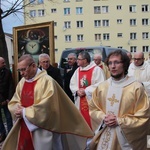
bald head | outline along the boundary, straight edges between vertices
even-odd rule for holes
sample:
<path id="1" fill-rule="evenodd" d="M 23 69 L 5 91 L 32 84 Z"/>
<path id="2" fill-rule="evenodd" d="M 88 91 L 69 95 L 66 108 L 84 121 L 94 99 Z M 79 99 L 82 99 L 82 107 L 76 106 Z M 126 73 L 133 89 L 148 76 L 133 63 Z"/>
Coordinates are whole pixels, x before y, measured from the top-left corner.
<path id="1" fill-rule="evenodd" d="M 5 67 L 6 66 L 5 61 L 3 57 L 0 57 L 0 69 Z"/>
<path id="2" fill-rule="evenodd" d="M 144 61 L 144 53 L 142 52 L 137 52 L 135 53 L 134 54 L 134 64 L 135 66 L 139 66 L 143 65 Z"/>
<path id="3" fill-rule="evenodd" d="M 102 60 L 101 54 L 95 54 L 94 57 L 94 61 L 96 65 L 102 64 L 101 63 L 101 58 Z"/>
<path id="4" fill-rule="evenodd" d="M 138 52 L 134 53 L 134 58 L 144 58 L 144 53 L 142 52 Z"/>

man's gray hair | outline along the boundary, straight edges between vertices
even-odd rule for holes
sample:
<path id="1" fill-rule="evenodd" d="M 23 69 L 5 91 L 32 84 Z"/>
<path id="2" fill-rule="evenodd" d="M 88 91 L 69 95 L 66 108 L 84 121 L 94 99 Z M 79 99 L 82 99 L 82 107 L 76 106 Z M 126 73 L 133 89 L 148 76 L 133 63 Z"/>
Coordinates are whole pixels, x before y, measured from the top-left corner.
<path id="1" fill-rule="evenodd" d="M 68 57 L 71 56 L 72 56 L 76 59 L 77 59 L 77 55 L 74 53 L 70 53 L 69 52 Z"/>
<path id="2" fill-rule="evenodd" d="M 45 57 L 49 59 L 50 61 L 50 56 L 48 54 L 44 53 L 43 53 L 39 55 L 39 60 L 40 62 L 41 58 L 45 58 Z"/>
<path id="3" fill-rule="evenodd" d="M 91 62 L 91 58 L 89 53 L 85 51 L 83 51 L 78 54 L 84 59 L 86 59 L 89 64 Z"/>
<path id="4" fill-rule="evenodd" d="M 34 62 L 35 64 L 35 61 L 33 57 L 31 56 L 33 55 L 27 54 L 23 55 L 18 59 L 18 62 L 20 62 L 24 60 L 25 60 L 29 63 Z"/>

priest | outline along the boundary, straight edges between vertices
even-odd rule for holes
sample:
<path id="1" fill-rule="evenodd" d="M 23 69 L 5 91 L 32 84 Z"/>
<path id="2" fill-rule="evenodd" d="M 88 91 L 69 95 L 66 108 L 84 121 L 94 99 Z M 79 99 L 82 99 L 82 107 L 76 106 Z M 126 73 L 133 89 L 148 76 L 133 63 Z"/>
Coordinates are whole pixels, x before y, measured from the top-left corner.
<path id="1" fill-rule="evenodd" d="M 122 52 L 121 50 L 117 50 L 108 55 L 107 64 L 111 74 L 110 78 L 99 85 L 93 93 L 92 99 L 89 103 L 90 114 L 92 122 L 92 126 L 95 132 L 95 136 L 90 144 L 90 148 L 96 150 L 102 150 L 106 149 L 113 150 L 142 150 L 140 149 L 146 150 L 147 142 L 147 136 L 149 133 L 149 120 L 150 116 L 149 111 L 149 102 L 148 97 L 144 88 L 142 84 L 134 79 L 134 77 L 130 77 L 127 75 L 128 71 L 128 67 L 130 63 L 129 59 L 126 53 Z"/>
<path id="2" fill-rule="evenodd" d="M 53 150 L 57 149 L 62 150 L 72 149 L 77 150 L 75 149 L 83 150 L 86 146 L 86 139 L 94 134 L 92 132 L 76 108 L 62 89 L 44 70 L 42 72 L 36 65 L 34 60 L 31 55 L 24 55 L 19 58 L 17 67 L 17 71 L 21 73 L 22 79 L 18 84 L 14 95 L 9 104 L 9 109 L 15 121 L 14 127 L 10 132 L 5 141 L 3 145 L 3 150 L 39 150 Z"/>

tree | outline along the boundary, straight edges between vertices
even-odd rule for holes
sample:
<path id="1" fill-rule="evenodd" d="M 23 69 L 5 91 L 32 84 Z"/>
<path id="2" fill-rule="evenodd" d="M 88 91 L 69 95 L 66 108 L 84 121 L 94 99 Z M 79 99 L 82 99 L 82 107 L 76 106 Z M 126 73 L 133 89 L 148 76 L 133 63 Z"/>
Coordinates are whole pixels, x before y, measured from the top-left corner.
<path id="1" fill-rule="evenodd" d="M 2 21 L 2 17 L 1 16 L 3 12 L 1 8 L 0 9 L 0 56 L 4 58 L 6 62 L 7 67 L 9 67 L 9 65 L 8 52 L 7 47 L 5 39 L 5 35 L 3 30 Z"/>
<path id="2" fill-rule="evenodd" d="M 13 3 L 12 4 L 7 10 L 3 11 L 1 7 L 2 3 L 1 4 L 1 0 L 0 1 L 0 56 L 4 58 L 6 62 L 6 66 L 9 67 L 8 51 L 7 46 L 5 39 L 5 34 L 3 29 L 2 20 L 4 18 L 10 15 L 10 14 L 20 12 L 20 10 L 22 10 L 25 6 L 23 4 L 23 0 L 19 1 L 21 0 L 17 0 Z M 8 1 L 9 3 L 11 2 L 9 1 Z"/>
<path id="3" fill-rule="evenodd" d="M 6 64 L 8 68 L 9 66 L 8 51 L 5 39 L 5 36 L 2 23 L 2 19 L 10 15 L 11 14 L 15 14 L 17 17 L 17 13 L 23 13 L 23 9 L 27 6 L 37 0 L 29 0 L 29 2 L 25 3 L 26 0 L 12 0 L 12 2 L 9 1 L 11 0 L 7 0 L 3 1 L 6 2 L 10 4 L 11 4 L 10 7 L 3 11 L 1 7 L 2 3 L 1 0 L 0 1 L 0 56 L 4 58 L 6 60 Z M 52 1 L 54 0 L 50 0 Z"/>

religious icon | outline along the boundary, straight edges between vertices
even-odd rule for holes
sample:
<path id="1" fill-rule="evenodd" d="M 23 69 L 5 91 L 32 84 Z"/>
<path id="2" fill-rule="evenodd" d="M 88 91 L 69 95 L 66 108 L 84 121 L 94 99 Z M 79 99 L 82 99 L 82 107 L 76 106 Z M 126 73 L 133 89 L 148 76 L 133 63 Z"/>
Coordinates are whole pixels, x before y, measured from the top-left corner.
<path id="1" fill-rule="evenodd" d="M 38 63 L 38 58 L 39 54 L 44 53 L 46 53 L 50 55 L 51 62 L 52 64 L 55 63 L 55 59 L 54 44 L 54 23 L 52 20 L 51 22 L 39 23 L 40 24 L 27 25 L 16 27 L 13 28 L 14 49 L 14 70 L 16 70 L 16 66 L 18 61 L 18 58 L 25 54 L 31 54 L 34 58 L 37 63 Z M 18 75 L 15 71 L 15 81 L 17 84 L 18 80 Z"/>

